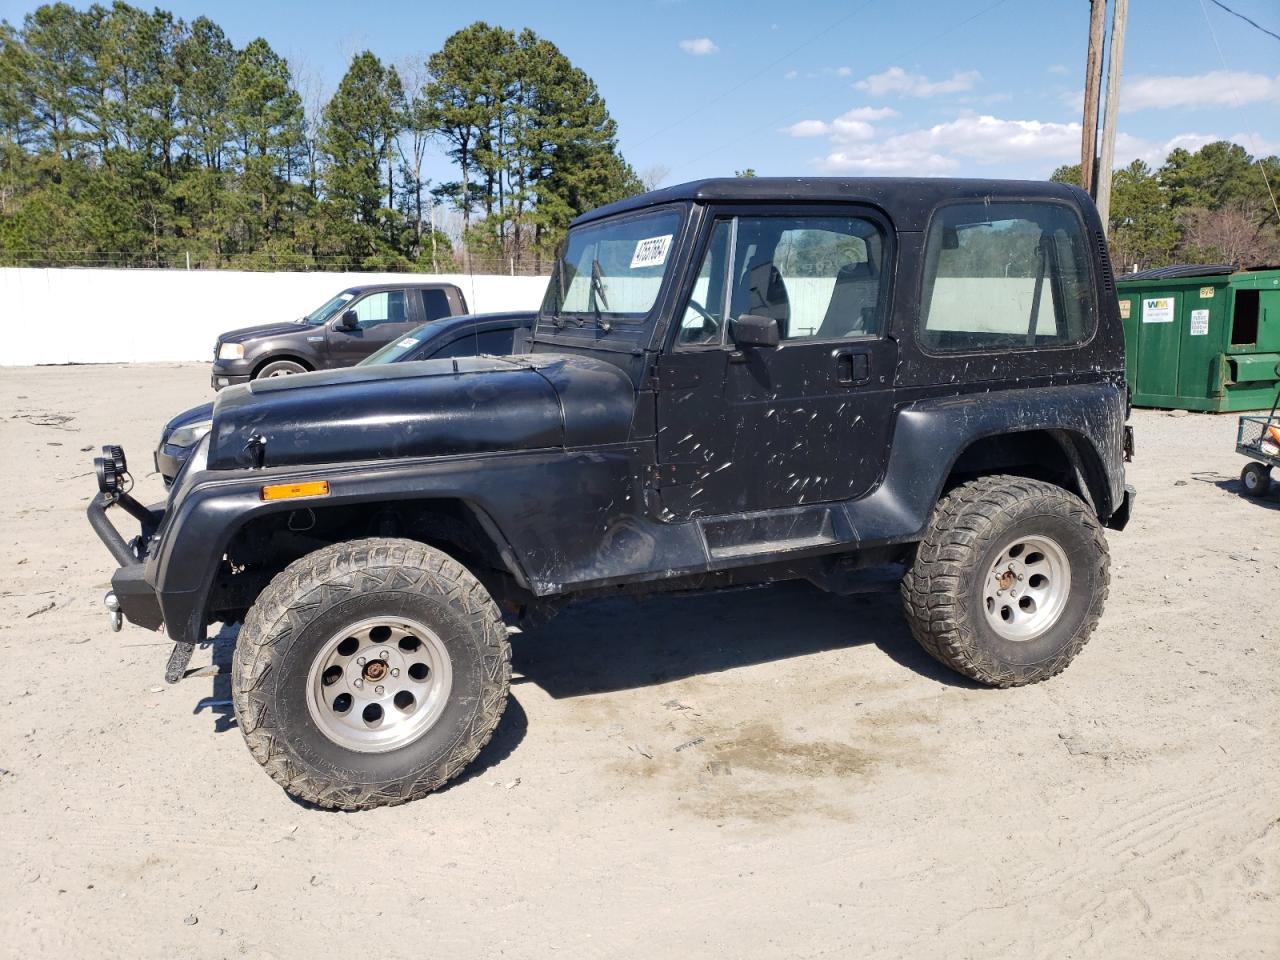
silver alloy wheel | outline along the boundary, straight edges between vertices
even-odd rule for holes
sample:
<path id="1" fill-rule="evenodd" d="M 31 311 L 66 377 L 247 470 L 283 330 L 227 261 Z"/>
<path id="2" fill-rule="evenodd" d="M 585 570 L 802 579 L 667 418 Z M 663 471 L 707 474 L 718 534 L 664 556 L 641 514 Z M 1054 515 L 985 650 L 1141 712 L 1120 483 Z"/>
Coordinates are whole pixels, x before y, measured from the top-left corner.
<path id="1" fill-rule="evenodd" d="M 381 617 L 361 621 L 335 634 L 325 643 L 313 661 L 306 683 L 308 713 L 324 735 L 340 746 L 361 753 L 379 753 L 398 749 L 416 740 L 438 720 L 448 700 L 453 680 L 449 654 L 436 634 L 419 622 L 398 618 Z"/>
<path id="2" fill-rule="evenodd" d="M 285 367 L 281 367 L 274 370 L 266 375 L 266 378 L 272 378 L 293 375 L 301 371 L 299 371 Z"/>
<path id="3" fill-rule="evenodd" d="M 1002 639 L 1027 642 L 1041 635 L 1055 624 L 1065 608 L 1071 587 L 1071 568 L 1065 552 L 1057 542 L 1043 535 L 1017 537 L 1003 548 L 985 578 L 983 586 L 983 604 L 988 624 Z"/>

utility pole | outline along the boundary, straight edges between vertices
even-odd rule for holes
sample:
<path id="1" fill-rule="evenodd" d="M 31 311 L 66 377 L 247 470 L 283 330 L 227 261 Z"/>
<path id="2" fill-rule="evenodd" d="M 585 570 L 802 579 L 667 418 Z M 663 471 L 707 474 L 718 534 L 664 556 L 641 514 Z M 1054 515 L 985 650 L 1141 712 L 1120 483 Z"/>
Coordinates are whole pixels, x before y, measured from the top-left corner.
<path id="1" fill-rule="evenodd" d="M 1097 182 L 1097 205 L 1104 230 L 1109 233 L 1109 216 L 1114 158 L 1114 148 L 1118 115 L 1120 86 L 1127 19 L 1128 0 L 1116 0 L 1113 16 L 1106 99 Z"/>
<path id="2" fill-rule="evenodd" d="M 1081 177 L 1083 189 L 1091 196 L 1095 196 L 1095 183 L 1099 95 L 1100 91 L 1103 60 L 1106 0 L 1090 0 L 1091 7 L 1085 82 L 1081 153 Z"/>

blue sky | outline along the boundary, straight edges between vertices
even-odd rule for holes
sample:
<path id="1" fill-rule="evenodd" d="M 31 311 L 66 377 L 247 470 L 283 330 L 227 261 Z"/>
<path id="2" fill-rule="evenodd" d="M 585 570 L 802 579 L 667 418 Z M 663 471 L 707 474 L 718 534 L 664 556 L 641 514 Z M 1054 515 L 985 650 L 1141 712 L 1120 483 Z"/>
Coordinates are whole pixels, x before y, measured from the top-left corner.
<path id="1" fill-rule="evenodd" d="M 1057 164 L 1078 160 L 1080 101 L 1088 15 L 1087 0 L 919 0 L 815 0 L 790 3 L 707 0 L 633 0 L 629 3 L 429 2 L 262 2 L 173 0 L 159 4 L 188 20 L 204 13 L 218 21 L 239 47 L 261 34 L 286 57 L 318 95 L 333 90 L 353 52 L 367 48 L 392 64 L 426 57 L 453 31 L 479 18 L 515 29 L 527 26 L 551 40 L 596 81 L 619 127 L 622 152 L 639 172 L 665 169 L 665 184 L 752 167 L 761 175 L 870 174 L 1046 177 Z M 1256 154 L 1280 153 L 1280 41 L 1260 33 L 1206 0 L 1131 0 L 1116 163 L 1140 157 L 1156 165 L 1173 145 L 1195 147 L 1213 138 L 1236 138 Z M 1229 6 L 1280 33 L 1280 1 L 1226 0 Z M 17 23 L 36 3 L 0 0 L 0 16 Z M 450 179 L 442 158 L 434 157 L 434 179 Z"/>

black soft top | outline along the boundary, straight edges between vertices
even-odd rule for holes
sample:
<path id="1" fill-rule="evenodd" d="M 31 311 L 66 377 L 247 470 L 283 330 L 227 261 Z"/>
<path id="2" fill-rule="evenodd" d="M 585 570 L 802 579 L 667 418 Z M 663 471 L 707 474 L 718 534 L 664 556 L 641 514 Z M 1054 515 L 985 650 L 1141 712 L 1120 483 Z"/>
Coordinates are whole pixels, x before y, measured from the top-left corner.
<path id="1" fill-rule="evenodd" d="M 1079 205 L 1091 203 L 1086 194 L 1077 187 L 1046 181 L 933 178 L 749 177 L 704 179 L 671 186 L 622 200 L 585 213 L 574 220 L 572 225 L 672 202 L 862 202 L 879 207 L 890 213 L 901 231 L 922 230 L 931 209 L 943 200 L 1053 199 Z"/>

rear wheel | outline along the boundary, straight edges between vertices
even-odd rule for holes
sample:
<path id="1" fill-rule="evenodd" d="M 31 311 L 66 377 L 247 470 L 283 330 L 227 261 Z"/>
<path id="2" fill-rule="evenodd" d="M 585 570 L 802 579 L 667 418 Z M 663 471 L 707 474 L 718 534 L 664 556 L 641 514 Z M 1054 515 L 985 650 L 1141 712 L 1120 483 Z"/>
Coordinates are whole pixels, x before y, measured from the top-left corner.
<path id="1" fill-rule="evenodd" d="M 968 482 L 941 499 L 901 587 L 907 618 L 917 640 L 934 658 L 968 677 L 993 686 L 1007 687 L 1045 680 L 1064 669 L 1087 642 L 1101 614 L 1109 587 L 1109 559 L 1103 531 L 1093 514 L 1077 497 L 1055 485 L 1013 476 L 991 476 Z"/>
<path id="2" fill-rule="evenodd" d="M 372 539 L 328 546 L 295 562 L 272 581 L 247 615 L 236 646 L 232 677 L 233 699 L 238 722 L 255 759 L 290 794 L 324 807 L 352 810 L 406 802 L 438 788 L 461 773 L 491 737 L 505 706 L 510 675 L 509 646 L 499 611 L 481 584 L 467 570 L 439 550 L 405 539 Z"/>
<path id="3" fill-rule="evenodd" d="M 267 364 L 255 375 L 254 379 L 259 379 L 286 376 L 307 372 L 307 368 L 299 362 L 288 360 L 277 360 Z"/>
<path id="4" fill-rule="evenodd" d="M 1270 491 L 1272 484 L 1269 468 L 1261 463 L 1250 461 L 1243 469 L 1241 475 L 1241 483 L 1244 490 L 1250 497 L 1264 497 Z"/>

